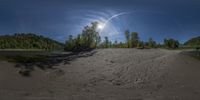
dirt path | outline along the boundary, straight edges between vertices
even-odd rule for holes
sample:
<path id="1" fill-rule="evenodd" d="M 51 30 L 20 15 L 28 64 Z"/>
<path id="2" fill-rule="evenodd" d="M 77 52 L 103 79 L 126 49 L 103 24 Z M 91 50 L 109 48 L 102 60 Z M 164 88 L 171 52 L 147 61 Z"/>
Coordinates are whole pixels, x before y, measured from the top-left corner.
<path id="1" fill-rule="evenodd" d="M 82 57 L 74 60 L 67 64 L 61 64 L 55 67 L 62 70 L 49 70 L 44 72 L 37 69 L 34 72 L 32 77 L 27 78 L 21 77 L 15 74 L 17 69 L 13 69 L 11 64 L 6 63 L 2 61 L 0 68 L 0 100 L 13 100 L 15 97 L 15 100 L 189 100 L 200 100 L 200 62 L 192 58 L 185 55 L 180 54 L 180 51 L 156 50 L 119 49 L 105 49 L 103 50 L 97 50 L 92 52 L 97 52 L 92 56 Z M 83 55 L 88 55 L 91 53 L 87 53 Z"/>

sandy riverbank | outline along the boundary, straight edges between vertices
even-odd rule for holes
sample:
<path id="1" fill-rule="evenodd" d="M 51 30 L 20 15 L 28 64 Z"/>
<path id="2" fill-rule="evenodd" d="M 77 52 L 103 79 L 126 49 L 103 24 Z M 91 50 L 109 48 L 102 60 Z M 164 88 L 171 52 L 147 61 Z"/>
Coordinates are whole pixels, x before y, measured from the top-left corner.
<path id="1" fill-rule="evenodd" d="M 199 100 L 200 98 L 200 61 L 188 56 L 181 53 L 181 51 L 174 50 L 148 49 L 149 50 L 126 49 L 102 49 L 96 50 L 84 54 L 74 55 L 79 57 L 67 63 L 63 62 L 54 66 L 55 69 L 40 70 L 36 67 L 32 73 L 31 77 L 23 77 L 16 72 L 20 69 L 14 67 L 14 64 L 3 61 L 0 62 L 0 100 Z M 94 55 L 89 55 L 92 53 Z"/>

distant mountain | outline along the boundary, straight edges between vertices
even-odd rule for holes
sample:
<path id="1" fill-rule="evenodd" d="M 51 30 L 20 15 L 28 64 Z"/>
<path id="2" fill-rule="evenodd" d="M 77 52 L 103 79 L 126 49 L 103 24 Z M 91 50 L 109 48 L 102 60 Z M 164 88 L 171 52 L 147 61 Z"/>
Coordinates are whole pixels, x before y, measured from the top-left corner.
<path id="1" fill-rule="evenodd" d="M 184 45 L 189 46 L 200 46 L 200 36 L 193 38 L 185 42 Z"/>
<path id="2" fill-rule="evenodd" d="M 15 33 L 17 34 L 9 35 L 4 35 L 0 36 L 0 49 L 36 49 L 53 50 L 61 49 L 63 48 L 63 44 L 49 38 L 39 35 L 38 35 L 31 33 L 26 33 L 28 34 L 22 33 Z"/>

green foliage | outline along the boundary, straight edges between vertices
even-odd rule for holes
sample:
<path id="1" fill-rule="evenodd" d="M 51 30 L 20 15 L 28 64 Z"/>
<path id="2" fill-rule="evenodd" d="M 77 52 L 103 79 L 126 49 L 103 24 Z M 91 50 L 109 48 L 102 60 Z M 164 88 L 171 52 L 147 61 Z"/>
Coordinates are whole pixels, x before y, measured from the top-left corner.
<path id="1" fill-rule="evenodd" d="M 118 42 L 117 40 L 113 43 L 109 40 L 107 36 L 104 37 L 104 41 L 102 42 L 101 43 L 101 38 L 96 30 L 98 24 L 97 22 L 93 22 L 92 24 L 91 22 L 91 26 L 87 26 L 83 29 L 82 33 L 77 36 L 78 37 L 73 38 L 72 35 L 70 35 L 68 40 L 66 41 L 65 48 L 66 51 L 73 51 L 73 50 L 77 51 L 82 51 L 90 49 L 101 48 L 143 48 L 155 48 L 159 47 L 160 48 L 165 48 L 163 47 L 174 49 L 179 47 L 179 42 L 176 40 L 170 39 L 166 39 L 164 40 L 164 44 L 157 44 L 156 41 L 153 40 L 153 38 L 148 38 L 150 39 L 146 42 L 141 41 L 137 32 L 131 32 L 131 34 L 129 30 L 126 30 L 124 33 L 126 41 L 124 42 Z"/>
<path id="2" fill-rule="evenodd" d="M 114 48 L 117 48 L 118 42 L 116 39 L 113 45 Z"/>
<path id="3" fill-rule="evenodd" d="M 69 51 L 73 50 L 73 49 L 75 45 L 75 41 L 73 40 L 73 36 L 71 35 L 69 35 L 69 38 L 66 42 L 64 50 Z"/>
<path id="4" fill-rule="evenodd" d="M 139 37 L 137 32 L 133 32 L 130 34 L 129 30 L 126 30 L 124 34 L 125 34 L 126 42 L 126 48 L 133 48 L 138 46 L 139 41 Z"/>
<path id="5" fill-rule="evenodd" d="M 184 43 L 184 45 L 188 46 L 199 47 L 200 47 L 200 36 L 198 37 L 196 37 L 191 39 Z"/>
<path id="6" fill-rule="evenodd" d="M 127 43 L 119 42 L 119 44 L 116 40 L 112 45 L 111 47 L 114 48 L 127 48 Z"/>
<path id="7" fill-rule="evenodd" d="M 130 46 L 130 42 L 129 44 L 130 38 L 130 34 L 129 30 L 126 30 L 124 34 L 125 34 L 126 41 L 127 47 L 128 49 Z"/>
<path id="8" fill-rule="evenodd" d="M 152 48 L 156 48 L 156 43 L 153 39 L 153 38 L 150 37 L 148 43 L 148 47 Z"/>
<path id="9" fill-rule="evenodd" d="M 98 22 L 97 24 L 97 22 L 93 22 L 92 24 L 91 22 L 92 26 L 86 26 L 83 31 L 82 33 L 82 37 L 84 41 L 83 40 L 83 45 L 87 47 L 88 48 L 96 48 L 98 44 L 99 40 L 99 36 L 100 37 L 98 32 L 96 30 Z"/>
<path id="10" fill-rule="evenodd" d="M 63 44 L 60 43 L 54 40 L 47 38 L 44 37 L 40 35 L 39 37 L 38 35 L 31 33 L 17 33 L 13 35 L 6 35 L 0 36 L 0 49 L 36 49 L 53 50 L 61 49 L 63 48 Z"/>
<path id="11" fill-rule="evenodd" d="M 157 46 L 155 47 L 159 48 L 163 48 L 165 47 L 161 44 L 159 43 L 155 45 Z"/>
<path id="12" fill-rule="evenodd" d="M 104 48 L 108 48 L 109 46 L 109 41 L 108 37 L 105 37 L 104 44 L 105 44 Z"/>
<path id="13" fill-rule="evenodd" d="M 132 32 L 131 35 L 131 41 L 130 39 L 131 43 L 131 47 L 133 48 L 136 47 L 139 42 L 139 37 L 137 32 Z"/>
<path id="14" fill-rule="evenodd" d="M 138 49 L 143 49 L 144 47 L 144 42 L 142 41 L 138 41 L 137 46 Z"/>
<path id="15" fill-rule="evenodd" d="M 107 36 L 106 37 L 105 35 L 104 40 L 99 46 L 99 48 L 114 48 L 115 46 L 116 45 L 112 43 L 112 40 L 111 42 Z"/>
<path id="16" fill-rule="evenodd" d="M 65 48 L 66 51 L 79 51 L 91 49 L 97 48 L 101 40 L 101 39 L 98 32 L 96 31 L 97 27 L 98 22 L 97 24 L 97 22 L 93 22 L 92 24 L 91 22 L 91 26 L 88 26 L 84 27 L 84 28 L 81 34 L 79 34 L 76 38 L 72 38 L 72 36 L 70 35 L 68 40 L 66 41 Z"/>
<path id="17" fill-rule="evenodd" d="M 164 39 L 164 46 L 167 48 L 171 49 L 175 49 L 179 47 L 179 42 L 177 40 L 171 39 Z"/>

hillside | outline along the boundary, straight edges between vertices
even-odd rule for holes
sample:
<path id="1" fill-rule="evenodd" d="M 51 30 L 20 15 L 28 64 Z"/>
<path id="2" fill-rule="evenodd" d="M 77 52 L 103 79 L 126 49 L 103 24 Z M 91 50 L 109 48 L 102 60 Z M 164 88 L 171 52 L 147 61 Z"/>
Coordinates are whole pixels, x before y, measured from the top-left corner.
<path id="1" fill-rule="evenodd" d="M 4 35 L 0 36 L 0 49 L 37 49 L 52 50 L 61 49 L 63 48 L 63 44 L 51 39 L 44 37 L 40 35 L 38 35 L 31 33 L 26 33 L 28 34 L 22 33 L 15 33 L 17 34 L 9 35 Z"/>
<path id="2" fill-rule="evenodd" d="M 200 36 L 193 38 L 185 42 L 184 45 L 189 46 L 200 46 Z"/>

